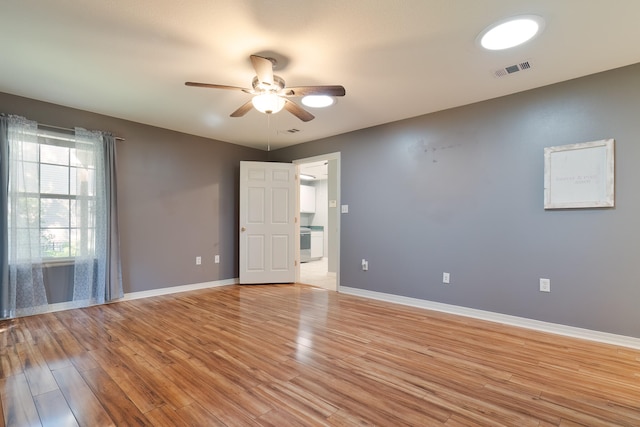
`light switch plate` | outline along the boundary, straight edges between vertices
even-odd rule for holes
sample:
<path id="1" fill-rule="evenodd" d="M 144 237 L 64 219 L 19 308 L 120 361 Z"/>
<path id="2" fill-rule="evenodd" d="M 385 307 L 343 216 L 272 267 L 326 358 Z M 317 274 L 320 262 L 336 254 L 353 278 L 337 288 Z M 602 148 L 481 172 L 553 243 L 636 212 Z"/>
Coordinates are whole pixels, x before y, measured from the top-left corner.
<path id="1" fill-rule="evenodd" d="M 539 287 L 540 292 L 550 292 L 550 279 L 542 278 L 540 278 L 539 285 L 540 289 Z"/>
<path id="2" fill-rule="evenodd" d="M 349 210 L 348 205 L 341 205 L 341 213 L 345 214 L 348 213 Z"/>
<path id="3" fill-rule="evenodd" d="M 332 208 L 336 208 L 337 206 L 337 200 L 330 200 L 329 203 L 329 207 Z"/>

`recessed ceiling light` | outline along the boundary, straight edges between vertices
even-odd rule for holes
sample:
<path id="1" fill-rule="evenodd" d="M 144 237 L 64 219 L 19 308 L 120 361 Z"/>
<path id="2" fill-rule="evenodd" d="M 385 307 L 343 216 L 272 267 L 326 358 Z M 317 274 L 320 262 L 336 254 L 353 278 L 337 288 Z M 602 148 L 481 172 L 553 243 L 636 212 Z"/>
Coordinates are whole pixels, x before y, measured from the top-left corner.
<path id="1" fill-rule="evenodd" d="M 502 50 L 517 46 L 530 40 L 540 33 L 544 27 L 544 18 L 534 15 L 523 15 L 510 18 L 499 22 L 490 26 L 481 33 L 477 39 L 482 47 L 489 50 Z"/>
<path id="2" fill-rule="evenodd" d="M 333 105 L 335 101 L 332 97 L 325 95 L 309 95 L 302 98 L 302 102 L 305 106 L 315 108 L 322 108 L 327 107 Z"/>

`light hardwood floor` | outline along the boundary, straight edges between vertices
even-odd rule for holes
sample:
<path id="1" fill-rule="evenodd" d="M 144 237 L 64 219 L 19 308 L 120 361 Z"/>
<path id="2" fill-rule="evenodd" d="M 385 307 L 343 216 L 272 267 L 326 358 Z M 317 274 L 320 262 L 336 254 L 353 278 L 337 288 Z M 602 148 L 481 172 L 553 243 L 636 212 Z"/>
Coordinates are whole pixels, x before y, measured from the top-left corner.
<path id="1" fill-rule="evenodd" d="M 0 417 L 8 426 L 138 426 L 307 426 L 320 425 L 439 426 L 640 426 L 640 351 L 589 342 L 351 296 L 300 285 L 229 286 L 34 316 L 0 322 Z"/>

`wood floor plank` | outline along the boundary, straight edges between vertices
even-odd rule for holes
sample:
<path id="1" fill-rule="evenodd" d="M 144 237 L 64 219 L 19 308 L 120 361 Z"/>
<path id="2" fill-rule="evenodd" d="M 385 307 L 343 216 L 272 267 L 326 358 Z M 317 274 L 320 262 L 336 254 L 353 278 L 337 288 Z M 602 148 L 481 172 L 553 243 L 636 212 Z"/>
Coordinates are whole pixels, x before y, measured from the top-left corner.
<path id="1" fill-rule="evenodd" d="M 4 379 L 0 379 L 0 397 L 4 411 L 4 423 L 8 426 L 40 426 L 41 424 L 37 409 L 30 391 L 25 374 L 20 373 Z"/>
<path id="2" fill-rule="evenodd" d="M 81 426 L 115 426 L 115 424 L 106 412 L 98 399 L 93 393 L 81 376 L 73 366 L 69 366 L 53 371 L 53 374 L 65 399 L 72 411 L 76 419 Z"/>
<path id="3" fill-rule="evenodd" d="M 255 389 L 256 394 L 263 396 L 266 400 L 271 402 L 273 408 L 277 408 L 281 411 L 284 410 L 306 420 L 312 420 L 316 423 L 322 423 L 339 409 L 338 407 L 310 393 L 305 389 L 290 382 L 275 382 L 266 384 L 260 386 Z"/>
<path id="4" fill-rule="evenodd" d="M 258 418 L 274 409 L 271 401 L 260 394 L 254 389 L 250 389 L 236 394 L 233 397 L 233 401 L 249 415 L 253 418 Z"/>
<path id="5" fill-rule="evenodd" d="M 4 405 L 5 405 L 3 401 L 2 395 L 0 392 L 0 426 L 3 427 L 5 426 L 5 416 Z M 3 379 L 0 379 L 0 386 L 4 386 Z"/>
<path id="6" fill-rule="evenodd" d="M 199 404 L 195 402 L 187 406 L 177 409 L 176 412 L 180 420 L 180 423 L 175 425 L 186 425 L 196 427 L 206 426 L 217 427 L 231 427 L 234 425 L 224 423 L 214 415 L 212 414 Z M 237 424 L 240 425 L 250 425 L 248 424 Z"/>
<path id="7" fill-rule="evenodd" d="M 303 414 L 292 412 L 287 408 L 276 408 L 259 417 L 258 421 L 261 426 L 276 427 L 286 426 L 291 427 L 303 427 L 326 426 L 327 424 L 326 420 L 322 419 L 317 419 L 312 417 L 308 417 Z"/>
<path id="8" fill-rule="evenodd" d="M 163 373 L 183 391 L 193 397 L 196 402 L 190 405 L 197 405 L 203 408 L 218 419 L 226 424 L 241 425 L 256 425 L 249 411 L 242 408 L 235 401 L 234 396 L 238 393 L 242 392 L 242 389 L 228 390 L 226 382 L 222 382 L 223 386 L 219 387 L 220 383 L 215 380 L 215 376 L 210 372 L 206 372 L 200 371 L 201 365 L 197 363 L 186 363 L 184 364 L 176 364 L 168 366 L 163 369 Z M 184 407 L 176 410 L 179 412 L 187 407 Z"/>
<path id="9" fill-rule="evenodd" d="M 303 285 L 238 286 L 234 285 L 2 321 L 0 325 L 0 425 L 25 425 L 282 426 L 487 426 L 548 427 L 599 426 L 640 426 L 640 351 L 529 330 L 322 290 Z"/>
<path id="10" fill-rule="evenodd" d="M 120 357 L 117 353 L 115 348 L 107 347 L 97 350 L 93 350 L 89 352 L 96 362 L 100 367 L 99 369 L 107 373 L 111 380 L 113 380 L 128 398 L 143 414 L 156 407 L 166 404 L 153 388 L 148 385 L 140 375 L 129 367 Z"/>
<path id="11" fill-rule="evenodd" d="M 365 419 L 344 409 L 341 409 L 335 413 L 327 420 L 329 425 L 337 427 L 346 427 L 359 426 L 363 427 L 374 426 L 376 425 Z"/>
<path id="12" fill-rule="evenodd" d="M 284 380 L 288 380 L 298 375 L 297 372 L 285 364 L 290 358 L 274 360 L 264 356 L 259 352 L 248 351 L 243 347 L 242 343 L 232 343 L 228 342 L 223 345 L 221 350 L 215 352 L 216 354 L 229 359 L 233 359 L 236 364 L 247 367 L 252 376 L 256 378 L 260 378 L 264 381 L 270 381 L 273 379 Z"/>
<path id="13" fill-rule="evenodd" d="M 188 405 L 194 402 L 194 399 L 183 391 L 160 371 L 157 369 L 143 357 L 132 351 L 126 345 L 115 349 L 116 352 L 120 357 L 123 363 L 131 370 L 137 373 L 140 377 L 144 379 L 145 384 L 158 396 L 161 401 L 165 402 L 164 407 L 168 406 L 174 409 L 180 408 Z"/>
<path id="14" fill-rule="evenodd" d="M 86 357 L 88 351 L 84 346 L 80 344 L 75 335 L 68 330 L 59 330 L 51 332 L 51 336 L 60 346 L 63 350 L 66 355 L 67 359 L 73 360 L 76 358 Z"/>
<path id="15" fill-rule="evenodd" d="M 131 329 L 129 323 L 137 323 L 135 322 L 125 322 L 124 324 L 113 328 L 110 330 L 110 334 L 126 344 L 126 346 L 133 350 L 136 353 L 145 357 L 148 362 L 153 364 L 157 369 L 168 364 L 173 363 L 171 359 L 167 357 L 166 353 L 167 349 L 160 349 L 149 344 L 145 335 L 139 335 L 136 331 Z"/>
<path id="16" fill-rule="evenodd" d="M 37 344 L 38 349 L 49 367 L 51 371 L 65 368 L 71 366 L 72 362 L 67 353 L 56 339 L 50 334 L 47 338 L 39 340 Z"/>
<path id="17" fill-rule="evenodd" d="M 0 379 L 7 378 L 22 372 L 22 364 L 18 352 L 17 344 L 13 344 L 6 347 L 0 349 Z"/>
<path id="18" fill-rule="evenodd" d="M 306 372 L 295 378 L 291 382 L 300 387 L 308 390 L 314 395 L 334 405 L 338 408 L 346 408 L 360 415 L 374 424 L 385 425 L 428 425 L 448 418 L 449 414 L 441 411 L 434 410 L 423 400 L 410 395 L 401 395 L 390 393 L 383 385 L 359 376 L 348 369 L 334 365 L 330 360 L 318 357 L 307 357 L 304 362 L 307 367 Z M 375 407 L 375 411 L 370 410 Z"/>
<path id="19" fill-rule="evenodd" d="M 151 424 L 130 398 L 127 390 L 123 390 L 102 368 L 95 368 L 95 369 L 84 371 L 80 373 L 83 378 L 112 420 L 116 425 L 139 426 L 150 426 Z"/>
<path id="20" fill-rule="evenodd" d="M 38 349 L 34 347 L 31 343 L 26 342 L 16 345 L 21 362 L 22 369 L 27 379 L 31 393 L 35 396 L 52 391 L 57 390 L 58 386 L 46 362 Z"/>
<path id="21" fill-rule="evenodd" d="M 56 389 L 47 393 L 41 394 L 34 397 L 34 401 L 43 427 L 78 427 L 77 421 L 66 401 L 62 393 L 59 389 Z"/>
<path id="22" fill-rule="evenodd" d="M 15 319 L 5 319 L 0 321 L 0 350 L 10 346 L 13 346 L 15 343 L 13 339 L 13 335 L 11 331 L 15 326 L 20 324 L 21 320 Z"/>
<path id="23" fill-rule="evenodd" d="M 190 424 L 184 417 L 176 412 L 175 409 L 164 404 L 163 406 L 155 408 L 145 414 L 146 417 L 154 427 L 166 427 L 185 426 Z"/>

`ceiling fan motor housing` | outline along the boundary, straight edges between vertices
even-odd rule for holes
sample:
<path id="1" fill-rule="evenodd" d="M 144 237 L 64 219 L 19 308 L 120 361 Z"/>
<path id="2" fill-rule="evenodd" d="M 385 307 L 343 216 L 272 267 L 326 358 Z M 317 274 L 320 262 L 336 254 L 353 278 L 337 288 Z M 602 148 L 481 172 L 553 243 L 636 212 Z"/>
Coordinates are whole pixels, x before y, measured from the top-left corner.
<path id="1" fill-rule="evenodd" d="M 253 88 L 256 93 L 271 92 L 277 92 L 285 88 L 285 81 L 279 76 L 273 74 L 273 85 L 269 85 L 259 81 L 258 77 L 256 76 L 253 78 L 252 85 Z"/>

